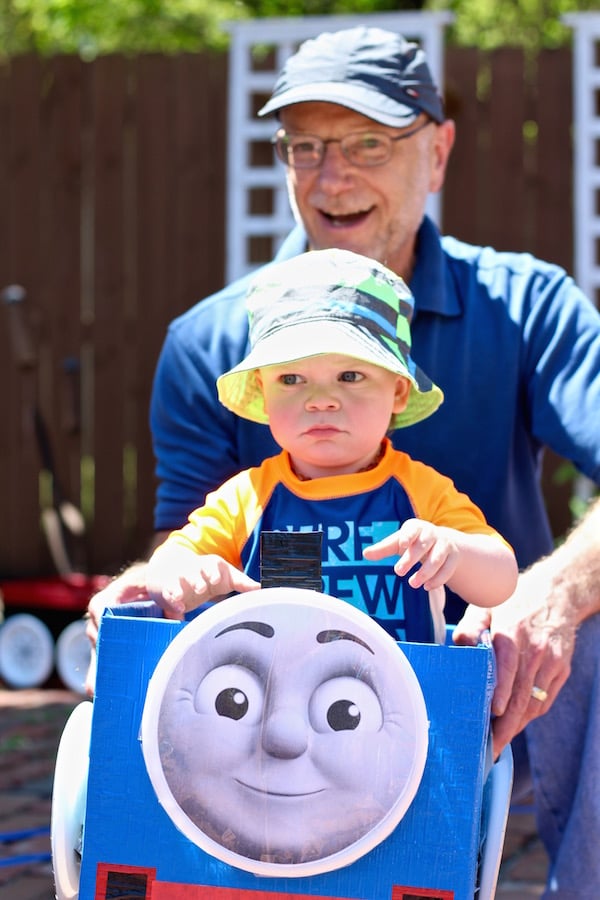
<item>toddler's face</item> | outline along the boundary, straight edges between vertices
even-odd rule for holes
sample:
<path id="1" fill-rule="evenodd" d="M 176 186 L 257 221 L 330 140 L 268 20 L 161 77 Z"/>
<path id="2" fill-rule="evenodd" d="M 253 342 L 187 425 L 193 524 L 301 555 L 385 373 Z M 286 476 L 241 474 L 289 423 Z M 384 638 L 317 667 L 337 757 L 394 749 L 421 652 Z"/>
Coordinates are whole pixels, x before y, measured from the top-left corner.
<path id="1" fill-rule="evenodd" d="M 290 453 L 297 474 L 311 478 L 359 471 L 371 463 L 389 426 L 392 414 L 400 412 L 405 408 L 410 388 L 409 380 L 381 367 L 339 354 L 327 354 L 303 359 L 292 363 L 262 368 L 259 373 L 270 427 L 277 443 Z"/>

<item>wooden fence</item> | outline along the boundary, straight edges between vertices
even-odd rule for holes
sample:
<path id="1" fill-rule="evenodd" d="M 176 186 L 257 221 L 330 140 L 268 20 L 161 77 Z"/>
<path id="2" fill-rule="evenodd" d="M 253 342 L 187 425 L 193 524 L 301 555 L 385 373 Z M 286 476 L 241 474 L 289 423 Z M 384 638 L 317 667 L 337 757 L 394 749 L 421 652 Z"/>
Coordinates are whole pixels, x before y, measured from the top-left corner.
<path id="1" fill-rule="evenodd" d="M 0 72 L 0 288 L 15 282 L 26 287 L 26 299 L 0 307 L 0 576 L 51 572 L 52 565 L 40 526 L 40 506 L 49 502 L 50 480 L 42 470 L 34 426 L 35 413 L 46 423 L 58 482 L 64 494 L 83 509 L 87 523 L 86 557 L 79 562 L 95 572 L 110 571 L 142 552 L 151 533 L 155 483 L 147 414 L 152 375 L 168 321 L 223 283 L 224 241 L 227 57 L 206 54 L 179 56 L 107 57 L 88 64 L 74 58 L 18 58 Z M 545 52 L 535 61 L 526 61 L 519 50 L 505 49 L 489 54 L 450 47 L 446 60 L 447 107 L 459 130 L 444 194 L 443 229 L 467 240 L 506 249 L 527 250 L 572 269 L 571 58 L 569 50 Z M 559 491 L 546 476 L 546 488 L 557 534 L 568 522 L 565 490 Z"/>

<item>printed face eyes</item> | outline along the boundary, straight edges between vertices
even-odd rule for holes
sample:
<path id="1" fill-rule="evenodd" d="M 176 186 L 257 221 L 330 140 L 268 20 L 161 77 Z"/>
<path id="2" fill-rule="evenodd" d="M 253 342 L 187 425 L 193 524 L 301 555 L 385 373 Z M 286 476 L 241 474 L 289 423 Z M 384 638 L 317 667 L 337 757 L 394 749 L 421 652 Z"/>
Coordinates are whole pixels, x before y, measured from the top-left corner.
<path id="1" fill-rule="evenodd" d="M 383 715 L 378 696 L 368 684 L 350 675 L 328 679 L 317 687 L 308 701 L 307 713 L 310 726 L 318 733 L 351 731 L 376 733 L 383 725 Z M 198 714 L 213 715 L 252 727 L 262 721 L 265 715 L 265 689 L 259 677 L 252 671 L 244 666 L 229 664 L 210 671 L 202 680 L 194 697 L 194 709 Z"/>
<path id="2" fill-rule="evenodd" d="M 322 733 L 329 731 L 337 732 L 350 731 L 375 733 L 380 730 L 383 724 L 383 714 L 378 697 L 369 685 L 355 678 L 344 676 L 331 679 L 318 686 L 309 702 L 309 714 L 311 724 L 315 731 Z"/>
<path id="3" fill-rule="evenodd" d="M 247 725 L 254 725 L 260 722 L 263 716 L 264 698 L 264 687 L 257 675 L 246 667 L 233 664 L 228 664 L 212 670 L 203 679 L 198 687 L 194 699 L 194 708 L 197 713 L 217 716 L 243 722 Z"/>

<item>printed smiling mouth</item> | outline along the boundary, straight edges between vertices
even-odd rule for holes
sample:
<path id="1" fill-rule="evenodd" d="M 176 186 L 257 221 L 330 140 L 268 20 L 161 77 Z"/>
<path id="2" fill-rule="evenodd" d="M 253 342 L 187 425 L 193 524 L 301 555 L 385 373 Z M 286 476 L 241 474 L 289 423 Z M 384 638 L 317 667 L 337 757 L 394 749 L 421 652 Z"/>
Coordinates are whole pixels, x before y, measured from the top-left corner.
<path id="1" fill-rule="evenodd" d="M 236 782 L 243 787 L 255 793 L 271 797 L 280 797 L 288 799 L 300 799 L 316 795 L 322 793 L 324 789 L 319 789 L 312 791 L 308 791 L 299 793 L 281 792 L 266 790 L 246 783 L 236 778 Z"/>

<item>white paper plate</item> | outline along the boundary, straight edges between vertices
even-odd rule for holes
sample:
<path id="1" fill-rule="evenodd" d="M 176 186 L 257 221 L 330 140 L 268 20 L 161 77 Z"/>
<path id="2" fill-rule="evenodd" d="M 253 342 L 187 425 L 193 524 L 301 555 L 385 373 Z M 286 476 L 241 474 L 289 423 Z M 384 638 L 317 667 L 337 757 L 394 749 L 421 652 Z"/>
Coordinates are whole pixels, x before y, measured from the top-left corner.
<path id="1" fill-rule="evenodd" d="M 159 801 L 177 827 L 191 841 L 216 858 L 257 875 L 281 877 L 311 876 L 350 864 L 390 835 L 412 802 L 422 776 L 428 748 L 428 718 L 421 689 L 412 667 L 394 640 L 368 616 L 343 601 L 308 590 L 275 588 L 254 591 L 213 605 L 178 633 L 159 661 L 149 684 L 142 719 L 142 747 L 147 771 Z"/>
<path id="2" fill-rule="evenodd" d="M 89 701 L 83 701 L 73 710 L 64 728 L 57 754 L 52 799 L 51 832 L 51 844 L 56 896 L 56 900 L 77 900 L 79 892 L 82 835 L 85 816 L 91 728 L 93 703 Z"/>

